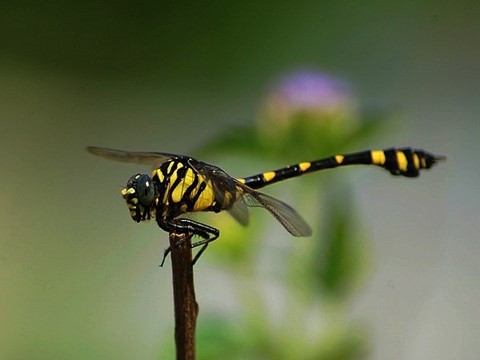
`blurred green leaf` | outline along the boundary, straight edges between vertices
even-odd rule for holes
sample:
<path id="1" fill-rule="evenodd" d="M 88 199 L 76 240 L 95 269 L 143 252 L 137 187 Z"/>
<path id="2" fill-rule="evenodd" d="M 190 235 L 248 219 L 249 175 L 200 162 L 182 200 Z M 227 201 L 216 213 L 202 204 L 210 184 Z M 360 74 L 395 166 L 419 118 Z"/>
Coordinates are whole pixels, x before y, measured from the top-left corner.
<path id="1" fill-rule="evenodd" d="M 327 209 L 323 218 L 324 230 L 316 244 L 315 258 L 312 264 L 312 269 L 313 282 L 318 284 L 325 293 L 338 299 L 347 299 L 362 274 L 362 266 L 365 262 L 364 256 L 365 252 L 361 250 L 362 238 L 358 225 L 353 196 L 349 187 L 343 183 L 330 184 L 326 197 L 324 209 Z"/>
<path id="2" fill-rule="evenodd" d="M 307 359 L 316 360 L 360 360 L 369 358 L 370 351 L 367 333 L 363 327 L 355 326 L 349 326 L 338 333 L 334 331 L 325 339 L 321 341 L 315 353 Z"/>
<path id="3" fill-rule="evenodd" d="M 207 359 L 205 360 L 225 359 L 227 356 L 232 359 L 239 359 L 235 355 L 241 353 L 243 342 L 237 331 L 234 327 L 232 322 L 217 316 L 208 316 L 205 318 L 200 320 L 197 332 L 197 359 Z"/>
<path id="4" fill-rule="evenodd" d="M 209 251 L 215 259 L 218 264 L 228 266 L 231 268 L 241 268 L 247 266 L 253 259 L 253 255 L 256 250 L 256 244 L 258 244 L 258 228 L 251 224 L 246 227 L 241 226 L 237 221 L 227 214 L 220 216 L 217 214 L 211 214 L 207 223 L 221 230 L 221 238 L 209 247 Z"/>

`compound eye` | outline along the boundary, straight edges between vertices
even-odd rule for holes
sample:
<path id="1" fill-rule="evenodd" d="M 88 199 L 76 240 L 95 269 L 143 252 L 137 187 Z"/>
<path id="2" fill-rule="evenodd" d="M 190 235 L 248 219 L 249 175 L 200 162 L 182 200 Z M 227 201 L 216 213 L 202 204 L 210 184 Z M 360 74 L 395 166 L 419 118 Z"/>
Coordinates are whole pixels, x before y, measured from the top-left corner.
<path id="1" fill-rule="evenodd" d="M 136 190 L 139 202 L 143 205 L 147 207 L 154 201 L 155 191 L 153 186 L 152 181 L 148 175 L 142 173 L 137 179 L 137 185 Z"/>

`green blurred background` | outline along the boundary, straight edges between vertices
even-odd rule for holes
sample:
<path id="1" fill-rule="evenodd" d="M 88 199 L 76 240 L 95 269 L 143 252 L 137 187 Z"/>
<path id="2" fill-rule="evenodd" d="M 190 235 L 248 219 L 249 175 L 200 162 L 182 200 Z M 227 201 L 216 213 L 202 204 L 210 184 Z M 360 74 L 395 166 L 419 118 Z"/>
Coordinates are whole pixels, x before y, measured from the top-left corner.
<path id="1" fill-rule="evenodd" d="M 300 301 L 291 295 L 292 277 L 281 287 L 271 283 L 272 274 L 291 271 L 282 260 L 284 248 L 268 240 L 254 266 L 222 262 L 222 244 L 228 249 L 228 215 L 220 215 L 222 236 L 203 256 L 195 270 L 199 306 L 199 358 L 211 348 L 223 349 L 230 358 L 253 341 L 247 335 L 260 334 L 274 347 L 290 346 L 290 358 L 303 358 L 302 347 L 289 344 L 289 340 L 320 332 L 323 344 L 351 342 L 358 351 L 332 352 L 324 358 L 421 359 L 477 359 L 480 349 L 479 218 L 480 188 L 479 139 L 480 89 L 480 6 L 473 1 L 341 2 L 297 2 L 205 3 L 113 2 L 5 2 L 0 5 L 0 146 L 2 157 L 0 228 L 0 359 L 169 359 L 173 353 L 173 311 L 170 268 L 157 268 L 168 237 L 153 224 L 134 224 L 118 193 L 131 174 L 142 169 L 91 157 L 83 148 L 88 145 L 191 154 L 232 127 L 253 124 L 275 79 L 303 67 L 325 70 L 351 82 L 361 107 L 395 113 L 377 135 L 360 144 L 366 148 L 411 145 L 447 155 L 449 160 L 416 180 L 398 179 L 371 169 L 340 170 L 359 213 L 362 250 L 354 254 L 363 259 L 351 291 L 338 302 L 298 288 Z M 224 152 L 222 156 L 206 155 L 201 159 L 214 162 L 234 176 L 245 176 L 292 162 L 258 158 L 254 161 Z M 337 183 L 331 171 L 266 190 L 279 197 L 322 180 L 324 197 L 314 195 L 321 205 L 337 203 L 327 184 Z M 273 318 L 285 317 L 268 328 L 235 327 L 255 316 L 257 298 L 268 302 Z M 295 252 L 323 238 L 292 239 L 281 234 L 281 244 L 295 242 Z M 276 236 L 282 229 L 259 210 L 254 213 Z M 304 303 L 310 305 L 306 318 L 322 319 L 301 327 Z M 296 196 L 287 197 L 289 203 L 306 214 Z M 272 358 L 271 352 L 257 349 L 256 358 Z M 300 274 L 298 256 L 293 274 Z M 312 160 L 311 153 L 295 160 Z M 328 217 L 330 205 L 320 212 Z M 266 232 L 257 228 L 256 237 Z"/>

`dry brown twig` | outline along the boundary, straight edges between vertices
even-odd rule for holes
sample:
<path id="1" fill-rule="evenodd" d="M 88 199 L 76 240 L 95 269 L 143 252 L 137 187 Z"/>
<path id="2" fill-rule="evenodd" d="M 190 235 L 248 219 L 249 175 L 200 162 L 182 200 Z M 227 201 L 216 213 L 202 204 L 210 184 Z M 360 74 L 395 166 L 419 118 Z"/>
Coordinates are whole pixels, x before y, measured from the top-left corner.
<path id="1" fill-rule="evenodd" d="M 196 301 L 194 287 L 192 256 L 191 242 L 192 234 L 170 232 L 169 237 L 171 252 L 174 303 L 176 356 L 177 360 L 195 360 L 195 335 L 196 323 L 198 312 L 198 305 Z"/>

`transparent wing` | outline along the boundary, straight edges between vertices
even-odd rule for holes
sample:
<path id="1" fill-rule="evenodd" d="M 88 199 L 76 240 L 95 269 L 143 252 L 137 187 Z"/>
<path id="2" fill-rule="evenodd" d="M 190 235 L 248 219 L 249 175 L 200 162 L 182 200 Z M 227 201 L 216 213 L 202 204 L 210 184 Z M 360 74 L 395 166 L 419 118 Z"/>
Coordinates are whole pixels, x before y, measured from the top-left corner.
<path id="1" fill-rule="evenodd" d="M 294 236 L 302 237 L 311 235 L 312 231 L 310 227 L 300 215 L 289 205 L 279 200 L 267 195 L 248 188 L 245 190 L 245 194 L 243 198 L 247 206 L 260 206 L 266 209 L 281 223 L 288 232 Z"/>
<path id="2" fill-rule="evenodd" d="M 168 160 L 173 158 L 177 158 L 182 156 L 172 154 L 156 152 L 132 152 L 120 150 L 98 147 L 93 146 L 89 146 L 85 149 L 91 153 L 98 156 L 105 158 L 109 160 L 132 163 L 136 163 L 140 164 L 149 165 L 156 167 Z"/>
<path id="3" fill-rule="evenodd" d="M 231 209 L 228 210 L 229 214 L 243 226 L 247 226 L 249 222 L 249 214 L 247 206 L 242 197 L 241 199 L 237 200 L 234 204 Z"/>

